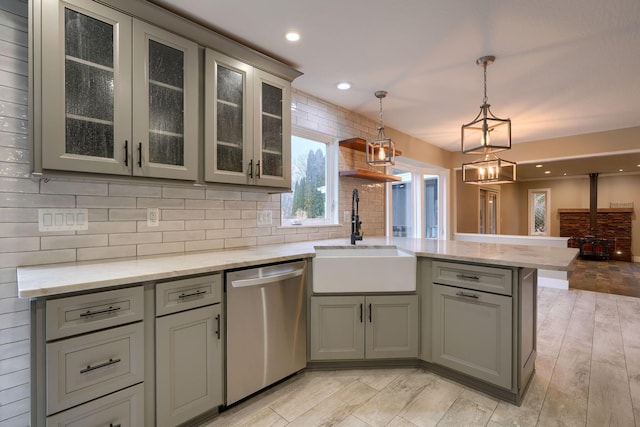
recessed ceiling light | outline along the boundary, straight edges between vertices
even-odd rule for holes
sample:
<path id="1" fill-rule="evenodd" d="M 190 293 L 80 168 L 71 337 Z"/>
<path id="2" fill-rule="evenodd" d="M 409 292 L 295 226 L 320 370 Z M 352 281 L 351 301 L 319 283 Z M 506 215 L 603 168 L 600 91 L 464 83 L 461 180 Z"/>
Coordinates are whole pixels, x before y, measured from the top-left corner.
<path id="1" fill-rule="evenodd" d="M 622 172 L 623 170 L 624 169 L 619 169 L 619 172 Z"/>
<path id="2" fill-rule="evenodd" d="M 292 31 L 288 31 L 285 36 L 288 41 L 295 42 L 299 40 L 300 39 L 300 35 L 298 32 Z"/>
<path id="3" fill-rule="evenodd" d="M 347 81 L 345 81 L 337 83 L 336 87 L 340 90 L 346 90 L 350 89 L 352 85 L 351 83 Z"/>
<path id="4" fill-rule="evenodd" d="M 538 164 L 534 167 L 538 168 L 542 168 L 544 166 L 542 164 Z"/>
<path id="5" fill-rule="evenodd" d="M 544 172 L 546 173 L 544 174 L 549 174 L 552 172 L 548 170 Z"/>
<path id="6" fill-rule="evenodd" d="M 563 176 L 566 176 L 568 174 L 565 172 L 564 171 Z"/>

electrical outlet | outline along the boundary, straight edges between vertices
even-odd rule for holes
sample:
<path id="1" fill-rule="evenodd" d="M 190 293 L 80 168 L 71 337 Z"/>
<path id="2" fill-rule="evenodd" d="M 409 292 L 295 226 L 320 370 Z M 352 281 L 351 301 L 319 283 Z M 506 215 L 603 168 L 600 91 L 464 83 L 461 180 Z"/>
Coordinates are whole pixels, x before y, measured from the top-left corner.
<path id="1" fill-rule="evenodd" d="M 159 225 L 159 218 L 160 214 L 159 212 L 159 208 L 148 208 L 147 211 L 147 226 L 152 227 L 158 227 Z"/>
<path id="2" fill-rule="evenodd" d="M 257 225 L 260 226 L 264 226 L 271 225 L 272 223 L 272 211 L 268 210 L 265 210 L 258 212 L 257 219 Z"/>
<path id="3" fill-rule="evenodd" d="M 351 220 L 350 213 L 348 210 L 344 210 L 346 211 L 343 211 L 343 221 L 345 224 L 350 223 Z"/>

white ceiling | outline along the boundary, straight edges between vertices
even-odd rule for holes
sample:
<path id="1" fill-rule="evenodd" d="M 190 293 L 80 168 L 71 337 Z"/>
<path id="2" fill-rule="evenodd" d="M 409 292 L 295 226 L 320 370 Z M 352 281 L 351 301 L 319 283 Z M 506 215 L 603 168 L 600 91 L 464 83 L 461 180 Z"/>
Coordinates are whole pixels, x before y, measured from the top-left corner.
<path id="1" fill-rule="evenodd" d="M 451 151 L 460 150 L 460 126 L 476 117 L 483 98 L 483 70 L 474 63 L 478 57 L 491 54 L 497 57 L 496 62 L 487 68 L 489 101 L 496 116 L 511 118 L 514 143 L 636 126 L 640 125 L 640 0 L 629 0 L 280 0 L 153 0 L 294 66 L 305 74 L 293 82 L 293 87 L 377 121 L 379 104 L 373 93 L 378 89 L 390 92 L 383 102 L 383 118 L 386 125 Z M 302 39 L 294 44 L 285 40 L 284 35 L 290 29 L 299 31 Z M 350 91 L 338 91 L 334 85 L 343 79 L 354 83 Z"/>

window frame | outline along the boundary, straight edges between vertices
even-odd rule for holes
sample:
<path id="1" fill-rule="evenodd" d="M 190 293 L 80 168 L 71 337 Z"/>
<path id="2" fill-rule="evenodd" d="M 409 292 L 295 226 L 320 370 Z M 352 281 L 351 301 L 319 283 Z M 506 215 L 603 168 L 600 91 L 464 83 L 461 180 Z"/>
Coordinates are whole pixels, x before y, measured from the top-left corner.
<path id="1" fill-rule="evenodd" d="M 540 188 L 536 189 L 528 189 L 528 234 L 532 236 L 550 236 L 551 220 L 551 207 L 550 209 L 551 201 L 551 188 Z M 545 225 L 544 232 L 535 232 L 535 194 L 545 193 Z"/>
<path id="2" fill-rule="evenodd" d="M 282 197 L 286 194 L 293 194 L 295 184 L 293 181 L 293 172 L 292 170 L 291 192 L 281 194 L 280 201 L 281 204 L 280 209 L 281 214 L 280 223 L 280 227 L 287 228 L 291 228 L 327 226 L 334 226 L 338 225 L 338 169 L 338 139 L 332 136 L 320 132 L 293 126 L 291 133 L 291 142 L 293 150 L 293 138 L 298 137 L 326 144 L 326 177 L 325 177 L 326 197 L 325 218 L 285 219 L 282 213 Z M 294 167 L 294 159 L 292 154 L 290 168 Z"/>

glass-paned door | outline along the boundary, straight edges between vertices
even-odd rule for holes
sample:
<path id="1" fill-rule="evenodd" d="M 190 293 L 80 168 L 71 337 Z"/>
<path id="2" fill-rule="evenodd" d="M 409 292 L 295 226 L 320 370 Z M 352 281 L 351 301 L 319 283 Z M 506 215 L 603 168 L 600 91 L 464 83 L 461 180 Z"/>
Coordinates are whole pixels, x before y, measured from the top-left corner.
<path id="1" fill-rule="evenodd" d="M 415 209 L 414 204 L 415 199 L 413 181 L 413 174 L 409 171 L 393 168 L 392 175 L 402 178 L 400 182 L 392 182 L 391 186 L 392 208 L 392 235 L 395 237 L 414 237 L 414 213 Z"/>
<path id="2" fill-rule="evenodd" d="M 34 78 L 34 94 L 41 94 L 41 108 L 33 112 L 40 120 L 42 127 L 35 130 L 34 140 L 42 140 L 42 168 L 115 174 L 131 174 L 125 146 L 131 139 L 131 52 L 132 18 L 117 11 L 88 0 L 72 0 L 67 2 L 60 1 L 42 2 L 42 16 L 46 17 L 36 31 L 40 31 L 43 44 L 40 62 L 36 61 L 34 73 L 42 74 L 42 79 Z"/>
<path id="3" fill-rule="evenodd" d="M 239 61 L 207 49 L 206 54 L 205 106 L 205 174 L 206 180 L 240 184 L 252 183 L 255 175 L 255 163 L 253 159 L 253 134 L 249 132 L 253 115 L 252 110 L 253 88 L 252 84 L 253 68 Z"/>
<path id="4" fill-rule="evenodd" d="M 550 225 L 550 195 L 551 191 L 548 187 L 544 189 L 532 189 L 528 190 L 529 202 L 529 235 L 549 235 Z"/>
<path id="5" fill-rule="evenodd" d="M 438 180 L 438 176 L 430 175 L 423 175 L 424 191 L 424 214 L 425 220 L 424 237 L 429 238 L 438 238 L 438 222 L 439 214 L 438 210 L 439 206 L 438 199 L 438 189 L 439 185 Z"/>
<path id="6" fill-rule="evenodd" d="M 134 21 L 134 131 L 135 141 L 132 147 L 133 167 L 134 174 L 138 175 L 182 179 L 197 179 L 197 160 L 198 86 L 197 45 L 178 36 L 142 22 Z"/>
<path id="7" fill-rule="evenodd" d="M 495 191 L 484 189 L 480 189 L 479 194 L 479 234 L 498 234 L 499 214 L 499 194 Z"/>
<path id="8" fill-rule="evenodd" d="M 289 168 L 291 147 L 290 142 L 291 123 L 290 118 L 290 84 L 285 81 L 257 70 L 255 70 L 255 90 L 258 95 L 257 106 L 256 128 L 258 132 L 256 139 L 259 145 L 253 155 L 257 160 L 256 184 L 284 187 L 290 187 L 290 172 Z"/>

